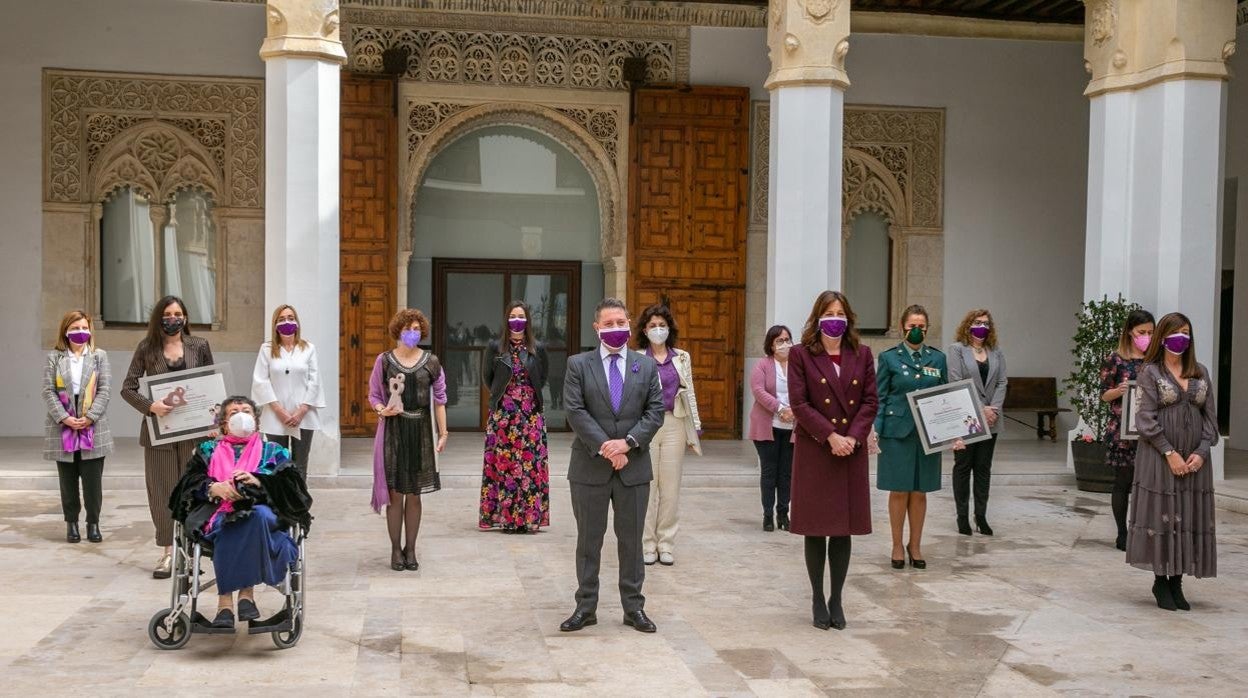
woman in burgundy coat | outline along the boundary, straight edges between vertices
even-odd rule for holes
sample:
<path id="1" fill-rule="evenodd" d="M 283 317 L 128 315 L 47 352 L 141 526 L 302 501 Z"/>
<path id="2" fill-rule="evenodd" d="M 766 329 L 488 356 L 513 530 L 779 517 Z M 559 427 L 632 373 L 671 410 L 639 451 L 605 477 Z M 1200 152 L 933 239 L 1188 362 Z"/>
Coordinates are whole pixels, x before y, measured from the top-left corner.
<path id="1" fill-rule="evenodd" d="M 871 532 L 867 441 L 878 407 L 874 362 L 870 348 L 860 345 L 856 325 L 856 318 L 846 297 L 837 291 L 823 291 L 816 300 L 802 332 L 800 344 L 791 350 L 788 376 L 790 403 L 795 417 L 791 532 L 805 537 L 805 560 L 812 587 L 813 626 L 823 629 L 844 629 L 846 622 L 840 599 L 849 564 L 852 535 L 865 535 Z M 826 601 L 823 596 L 824 557 L 831 570 L 831 592 Z"/>

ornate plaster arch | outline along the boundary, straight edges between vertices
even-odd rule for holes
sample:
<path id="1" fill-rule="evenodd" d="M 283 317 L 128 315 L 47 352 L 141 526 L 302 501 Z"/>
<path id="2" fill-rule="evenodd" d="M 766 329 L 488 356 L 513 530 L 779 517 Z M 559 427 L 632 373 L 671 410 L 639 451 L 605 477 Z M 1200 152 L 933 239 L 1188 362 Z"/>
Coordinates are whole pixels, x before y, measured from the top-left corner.
<path id="1" fill-rule="evenodd" d="M 912 216 L 903 191 L 897 179 L 882 162 L 864 151 L 846 146 L 843 155 L 843 174 L 842 185 L 843 199 L 842 220 L 846 238 L 849 234 L 849 227 L 855 216 L 865 211 L 873 211 L 883 216 L 891 226 L 910 226 Z"/>
<path id="2" fill-rule="evenodd" d="M 538 104 L 519 102 L 492 102 L 469 107 L 455 113 L 439 123 L 419 141 L 411 153 L 402 188 L 405 200 L 399 245 L 401 260 L 411 254 L 414 238 L 413 221 L 419 185 L 433 159 L 447 146 L 465 135 L 491 126 L 508 125 L 525 127 L 547 135 L 568 148 L 586 168 L 595 184 L 599 207 L 601 256 L 605 264 L 626 254 L 626 240 L 623 187 L 612 158 L 599 140 L 583 126 L 559 111 Z"/>
<path id="3" fill-rule="evenodd" d="M 88 189 L 92 202 L 101 202 L 122 186 L 131 186 L 159 204 L 166 202 L 179 190 L 191 188 L 205 191 L 219 205 L 229 205 L 229 195 L 224 186 L 224 179 L 209 153 L 189 134 L 174 125 L 158 120 L 142 121 L 120 133 L 100 154 L 87 176 Z"/>

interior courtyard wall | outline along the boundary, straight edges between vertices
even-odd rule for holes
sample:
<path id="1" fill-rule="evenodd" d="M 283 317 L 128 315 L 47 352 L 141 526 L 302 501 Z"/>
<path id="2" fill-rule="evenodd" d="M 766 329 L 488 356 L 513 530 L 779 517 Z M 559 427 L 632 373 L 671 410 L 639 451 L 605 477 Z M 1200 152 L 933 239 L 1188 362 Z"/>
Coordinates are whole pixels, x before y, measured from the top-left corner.
<path id="1" fill-rule="evenodd" d="M 0 287 L 6 300 L 0 304 L 0 356 L 0 394 L 7 396 L 0 408 L 0 435 L 40 435 L 44 417 L 39 393 L 46 350 L 41 339 L 41 305 L 37 296 L 43 284 L 41 236 L 44 227 L 42 185 L 42 70 L 47 67 L 86 70 L 262 78 L 265 70 L 257 52 L 266 32 L 263 5 L 175 0 L 44 0 L 14 5 L 0 24 L 0 95 L 6 107 L 0 111 L 0 147 L 5 166 L 0 172 L 0 209 L 5 213 L 0 231 Z M 256 350 L 214 353 L 215 359 L 231 363 L 235 389 L 247 391 Z M 133 410 L 115 395 L 108 410 L 115 436 L 136 436 L 139 421 Z M 114 388 L 118 390 L 131 358 L 131 351 L 109 351 Z M 248 252 L 241 249 L 229 251 L 230 259 Z M 263 304 L 262 294 L 250 301 Z M 260 340 L 260 327 L 256 328 L 256 346 Z"/>
<path id="2" fill-rule="evenodd" d="M 1019 41 L 852 34 L 846 67 L 851 81 L 845 104 L 945 108 L 944 233 L 923 240 L 933 256 L 943 257 L 943 276 L 934 270 L 931 281 L 940 286 L 926 295 L 912 280 L 910 298 L 939 297 L 942 337 L 932 339 L 942 347 L 952 341 L 958 320 L 972 307 L 987 306 L 993 311 L 1013 375 L 1062 377 L 1069 369 L 1069 343 L 1081 290 L 1086 187 L 1088 104 L 1082 94 L 1087 78 L 1082 66 L 1082 45 L 1074 42 Z M 691 79 L 700 84 L 740 84 L 758 93 L 767 74 L 763 30 L 694 28 L 691 33 Z M 761 357 L 764 279 L 752 272 L 747 293 L 747 370 Z M 766 230 L 752 227 L 749 248 L 751 270 L 762 270 L 756 258 L 766 250 Z M 785 319 L 796 333 L 804 317 Z M 1028 438 L 1033 433 L 1020 426 L 1010 434 Z M 749 411 L 749 390 L 743 390 Z"/>
<path id="3" fill-rule="evenodd" d="M 1224 224 L 1223 232 L 1234 230 L 1235 240 L 1233 247 L 1236 276 L 1234 292 L 1235 321 L 1232 328 L 1232 367 L 1229 430 L 1231 435 L 1230 448 L 1242 449 L 1248 447 L 1248 23 L 1237 29 L 1238 50 L 1229 61 L 1232 78 L 1228 84 L 1226 130 L 1227 153 L 1225 163 L 1225 178 L 1238 178 L 1234 227 Z"/>

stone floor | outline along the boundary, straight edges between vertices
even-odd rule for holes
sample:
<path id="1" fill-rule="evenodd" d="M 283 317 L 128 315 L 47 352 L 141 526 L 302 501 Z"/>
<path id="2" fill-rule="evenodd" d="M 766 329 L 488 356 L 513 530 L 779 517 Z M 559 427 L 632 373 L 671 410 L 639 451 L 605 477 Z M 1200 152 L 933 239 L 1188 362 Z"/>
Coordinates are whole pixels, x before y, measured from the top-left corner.
<path id="1" fill-rule="evenodd" d="M 457 486 L 427 497 L 418 572 L 390 572 L 383 520 L 368 509 L 366 490 L 317 489 L 316 524 L 309 541 L 307 630 L 297 648 L 278 652 L 266 636 L 196 637 L 180 652 L 159 652 L 145 637 L 146 620 L 167 603 L 169 585 L 147 575 L 156 555 L 142 491 L 126 489 L 105 492 L 104 544 L 65 544 L 57 494 L 49 491 L 0 491 L 0 693 L 8 695 L 237 695 L 251 688 L 272 695 L 527 695 L 798 696 L 830 693 L 951 695 L 1243 695 L 1248 635 L 1248 515 L 1219 511 L 1220 578 L 1187 583 L 1191 613 L 1161 612 L 1150 600 L 1151 574 L 1128 567 L 1109 543 L 1113 527 L 1106 495 L 1087 495 L 1062 486 L 1015 485 L 994 487 L 991 512 L 996 538 L 956 536 L 952 530 L 952 503 L 947 490 L 932 496 L 925 546 L 928 571 L 891 571 L 883 498 L 876 495 L 875 534 L 857 539 L 846 593 L 847 631 L 812 629 L 799 537 L 761 531 L 756 491 L 749 487 L 691 487 L 685 491 L 676 566 L 647 568 L 647 610 L 660 627 L 657 635 L 643 635 L 621 625 L 610 551 L 606 557 L 599 625 L 575 634 L 560 634 L 558 624 L 572 608 L 574 531 L 566 486 L 554 488 L 552 527 L 534 536 L 511 536 L 475 530 L 476 489 Z M 277 596 L 268 591 L 260 597 L 261 610 L 272 610 Z"/>

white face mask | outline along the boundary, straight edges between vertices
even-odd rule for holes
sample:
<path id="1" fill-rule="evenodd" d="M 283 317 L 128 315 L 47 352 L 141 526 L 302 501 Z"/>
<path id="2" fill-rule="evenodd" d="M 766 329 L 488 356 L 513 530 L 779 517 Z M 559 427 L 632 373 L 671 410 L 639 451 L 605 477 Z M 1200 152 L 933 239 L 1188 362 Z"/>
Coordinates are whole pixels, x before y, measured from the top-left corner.
<path id="1" fill-rule="evenodd" d="M 231 435 L 244 438 L 249 437 L 256 432 L 256 422 L 254 417 L 249 413 L 240 411 L 232 415 L 228 420 L 229 432 Z"/>
<path id="2" fill-rule="evenodd" d="M 647 337 L 652 344 L 665 344 L 670 334 L 670 331 L 668 327 L 652 327 L 646 331 Z"/>
<path id="3" fill-rule="evenodd" d="M 782 343 L 778 342 L 773 347 L 774 353 L 776 357 L 782 360 L 786 360 L 788 358 L 792 345 L 789 343 Z"/>

